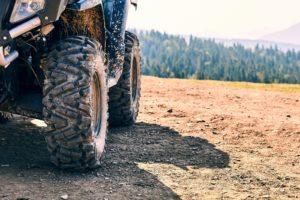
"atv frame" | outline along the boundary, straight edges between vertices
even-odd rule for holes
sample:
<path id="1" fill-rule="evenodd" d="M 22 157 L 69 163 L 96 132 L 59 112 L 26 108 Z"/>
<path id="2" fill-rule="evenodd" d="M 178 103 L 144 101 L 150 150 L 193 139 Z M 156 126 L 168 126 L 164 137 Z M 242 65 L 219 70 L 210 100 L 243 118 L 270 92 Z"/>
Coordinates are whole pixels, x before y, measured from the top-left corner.
<path id="1" fill-rule="evenodd" d="M 122 65 L 124 57 L 125 45 L 119 40 L 124 40 L 125 35 L 127 15 L 129 7 L 129 3 L 128 0 L 120 1 L 112 8 L 112 0 L 104 0 L 102 4 L 102 0 L 82 0 L 78 1 L 62 0 L 51 0 L 51 3 L 47 4 L 44 10 L 36 14 L 36 16 L 22 22 L 15 26 L 10 24 L 5 28 L 2 21 L 0 20 L 0 66 L 6 68 L 11 65 L 14 65 L 13 61 L 14 61 L 20 56 L 18 50 L 11 50 L 12 46 L 9 46 L 14 43 L 16 38 L 20 37 L 22 35 L 41 27 L 41 34 L 45 34 L 51 29 L 53 29 L 53 23 L 57 23 L 56 25 L 61 27 L 61 29 L 70 29 L 67 24 L 63 24 L 60 22 L 56 22 L 63 18 L 68 24 L 77 23 L 71 26 L 77 26 L 75 30 L 66 30 L 68 35 L 72 35 L 76 32 L 86 32 L 85 35 L 88 35 L 97 40 L 101 43 L 103 49 L 106 54 L 109 65 L 109 71 L 108 86 L 110 88 L 117 84 L 123 70 Z M 9 88 L 6 94 L 1 94 L 0 103 L 0 110 L 2 111 L 40 119 L 43 119 L 42 98 L 42 91 L 39 93 L 19 95 L 15 88 Z M 79 19 L 85 15 L 90 17 L 94 14 L 97 9 L 98 18 L 99 20 L 97 26 L 99 27 L 88 27 L 87 30 L 80 30 L 81 21 L 73 22 L 67 18 L 74 18 Z M 8 19 L 7 18 L 6 14 L 11 8 L 12 10 L 10 0 L 4 0 L 0 7 L 0 19 Z M 10 101 L 5 104 L 1 101 L 8 93 L 14 97 L 19 96 L 15 101 Z M 15 72 L 13 68 L 12 70 L 7 70 L 6 77 L 11 77 Z M 11 51 L 9 55 L 5 55 L 5 47 Z M 132 0 L 131 3 L 136 6 L 137 4 L 137 0 Z M 75 3 L 68 4 L 68 2 L 73 2 Z M 58 38 L 64 37 L 63 35 Z"/>

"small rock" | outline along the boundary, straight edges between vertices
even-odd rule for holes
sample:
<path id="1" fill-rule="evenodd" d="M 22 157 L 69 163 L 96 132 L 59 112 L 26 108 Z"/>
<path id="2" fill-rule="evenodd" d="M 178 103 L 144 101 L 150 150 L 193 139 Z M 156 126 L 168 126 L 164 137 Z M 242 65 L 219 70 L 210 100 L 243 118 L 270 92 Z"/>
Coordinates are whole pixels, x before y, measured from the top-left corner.
<path id="1" fill-rule="evenodd" d="M 209 127 L 209 124 L 205 124 L 204 126 Z"/>
<path id="2" fill-rule="evenodd" d="M 286 117 L 291 118 L 291 115 L 287 115 Z"/>
<path id="3" fill-rule="evenodd" d="M 270 195 L 263 195 L 262 198 L 265 199 L 270 199 L 271 198 Z"/>
<path id="4" fill-rule="evenodd" d="M 287 186 L 285 184 L 281 184 L 280 186 L 281 188 L 285 188 Z"/>
<path id="5" fill-rule="evenodd" d="M 17 176 L 20 177 L 24 177 L 24 175 L 21 171 L 21 173 L 18 173 Z"/>
<path id="6" fill-rule="evenodd" d="M 173 111 L 173 109 L 171 108 L 167 110 L 168 113 L 172 113 Z"/>
<path id="7" fill-rule="evenodd" d="M 65 194 L 60 197 L 62 200 L 67 200 L 68 198 L 68 194 Z"/>
<path id="8" fill-rule="evenodd" d="M 204 123 L 206 121 L 204 120 L 200 118 L 199 117 L 196 121 L 196 123 Z"/>

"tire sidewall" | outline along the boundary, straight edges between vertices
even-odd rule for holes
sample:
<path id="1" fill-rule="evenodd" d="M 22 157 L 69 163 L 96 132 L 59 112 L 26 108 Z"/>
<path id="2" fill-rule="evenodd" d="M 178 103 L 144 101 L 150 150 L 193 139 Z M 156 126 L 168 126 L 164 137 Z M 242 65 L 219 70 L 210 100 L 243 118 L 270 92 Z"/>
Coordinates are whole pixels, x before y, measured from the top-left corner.
<path id="1" fill-rule="evenodd" d="M 139 49 L 138 44 L 135 42 L 134 42 L 132 51 L 130 67 L 130 87 L 131 99 L 133 118 L 135 119 L 137 118 L 139 106 L 140 93 L 141 87 L 141 61 Z M 136 69 L 136 77 L 135 75 L 136 86 L 137 87 L 133 88 L 133 83 L 132 78 L 134 75 Z M 135 91 L 135 98 L 133 98 L 133 94 Z M 137 64 L 136 65 L 136 66 L 133 65 Z"/>
<path id="2" fill-rule="evenodd" d="M 107 77 L 103 67 L 102 66 L 104 65 L 103 58 L 101 58 L 101 55 L 97 55 L 97 57 L 95 61 L 95 67 L 93 71 L 93 75 L 96 74 L 98 75 L 100 84 L 100 90 L 101 97 L 100 95 L 101 101 L 101 110 L 91 112 L 101 112 L 101 123 L 100 121 L 101 127 L 98 136 L 92 136 L 94 137 L 96 157 L 97 160 L 101 158 L 101 157 L 104 153 L 105 149 L 105 145 L 107 133 L 108 121 L 108 113 L 107 115 L 108 107 L 108 103 L 107 105 L 108 100 L 108 96 Z"/>

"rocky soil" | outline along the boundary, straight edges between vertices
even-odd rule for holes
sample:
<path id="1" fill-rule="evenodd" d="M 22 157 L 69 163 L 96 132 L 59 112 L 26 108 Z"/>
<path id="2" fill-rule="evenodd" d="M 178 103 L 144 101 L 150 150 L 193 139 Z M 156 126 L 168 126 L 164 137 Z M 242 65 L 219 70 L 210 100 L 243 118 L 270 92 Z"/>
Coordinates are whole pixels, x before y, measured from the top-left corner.
<path id="1" fill-rule="evenodd" d="M 97 199 L 101 200 L 132 199 L 184 199 L 188 200 L 199 199 L 300 199 L 300 93 L 292 93 L 230 87 L 225 84 L 221 86 L 210 82 L 169 79 L 161 79 L 150 77 L 143 77 L 143 85 L 141 110 L 138 122 L 135 126 L 123 128 L 111 128 L 109 132 L 106 157 L 101 168 L 91 172 L 74 172 L 60 171 L 49 162 L 48 155 L 42 133 L 41 123 L 35 120 L 17 117 L 4 125 L 0 125 L 0 199 L 6 200 L 45 199 Z"/>

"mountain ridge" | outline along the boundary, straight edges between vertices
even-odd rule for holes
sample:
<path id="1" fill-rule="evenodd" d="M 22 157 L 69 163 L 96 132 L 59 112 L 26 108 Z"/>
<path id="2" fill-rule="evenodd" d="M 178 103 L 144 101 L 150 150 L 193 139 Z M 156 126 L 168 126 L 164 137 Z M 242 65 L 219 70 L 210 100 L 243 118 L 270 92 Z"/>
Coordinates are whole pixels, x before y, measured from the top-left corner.
<path id="1" fill-rule="evenodd" d="M 287 43 L 291 44 L 300 45 L 300 23 L 296 23 L 288 28 L 275 32 L 265 35 L 264 36 L 259 39 L 269 41 L 280 43 Z"/>

